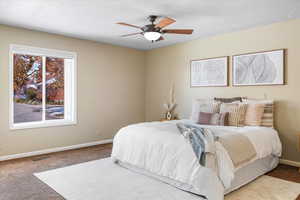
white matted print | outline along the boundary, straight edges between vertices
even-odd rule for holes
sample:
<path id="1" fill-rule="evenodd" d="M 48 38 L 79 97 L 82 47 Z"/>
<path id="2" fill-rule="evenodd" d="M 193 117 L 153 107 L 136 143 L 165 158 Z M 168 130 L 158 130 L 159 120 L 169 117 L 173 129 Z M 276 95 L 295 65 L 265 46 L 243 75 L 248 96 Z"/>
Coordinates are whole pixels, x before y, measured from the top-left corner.
<path id="1" fill-rule="evenodd" d="M 214 58 L 199 60 L 195 60 L 191 61 L 190 71 L 190 75 L 191 87 L 195 87 L 216 86 L 227 86 L 228 84 L 228 57 L 221 57 L 219 58 Z"/>
<path id="2" fill-rule="evenodd" d="M 254 85 L 284 85 L 284 49 L 281 50 L 277 50 L 265 52 L 256 53 L 233 56 L 233 86 Z"/>

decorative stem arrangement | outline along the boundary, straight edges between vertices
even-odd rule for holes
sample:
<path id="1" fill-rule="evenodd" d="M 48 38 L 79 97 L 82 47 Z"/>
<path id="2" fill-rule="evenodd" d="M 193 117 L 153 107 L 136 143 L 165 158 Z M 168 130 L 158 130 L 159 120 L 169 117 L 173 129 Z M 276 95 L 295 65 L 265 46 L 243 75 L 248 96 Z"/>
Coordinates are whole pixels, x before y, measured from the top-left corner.
<path id="1" fill-rule="evenodd" d="M 175 109 L 177 105 L 176 102 L 175 97 L 174 86 L 173 84 L 170 90 L 169 97 L 169 102 L 163 104 L 163 105 L 165 109 L 165 119 L 168 120 L 176 119 L 177 118 L 174 112 Z"/>

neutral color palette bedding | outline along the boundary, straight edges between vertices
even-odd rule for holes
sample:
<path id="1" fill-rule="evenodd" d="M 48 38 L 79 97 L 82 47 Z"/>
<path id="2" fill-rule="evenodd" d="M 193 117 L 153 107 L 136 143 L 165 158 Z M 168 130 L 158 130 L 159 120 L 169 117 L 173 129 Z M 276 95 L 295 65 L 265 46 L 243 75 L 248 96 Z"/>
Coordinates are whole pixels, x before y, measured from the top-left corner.
<path id="1" fill-rule="evenodd" d="M 234 134 L 246 136 L 252 144 L 256 152 L 256 156 L 248 162 L 238 167 L 235 167 L 226 149 L 218 142 L 215 143 L 215 153 L 218 167 L 216 172 L 209 168 L 200 165 L 193 151 L 191 146 L 179 132 L 176 126 L 177 122 L 188 123 L 192 122 L 188 120 L 178 120 L 180 121 L 162 122 L 153 122 L 137 124 L 122 128 L 115 137 L 112 156 L 115 160 L 120 161 L 145 170 L 156 175 L 170 179 L 178 183 L 173 185 L 192 192 L 208 197 L 208 199 L 221 200 L 224 196 L 224 191 L 231 186 L 231 183 L 235 176 L 235 171 L 244 166 L 259 159 L 272 155 L 279 157 L 281 154 L 281 144 L 277 133 L 273 128 L 259 127 L 232 127 L 210 126 L 199 126 L 211 129 L 216 136 L 229 135 L 234 135 Z"/>

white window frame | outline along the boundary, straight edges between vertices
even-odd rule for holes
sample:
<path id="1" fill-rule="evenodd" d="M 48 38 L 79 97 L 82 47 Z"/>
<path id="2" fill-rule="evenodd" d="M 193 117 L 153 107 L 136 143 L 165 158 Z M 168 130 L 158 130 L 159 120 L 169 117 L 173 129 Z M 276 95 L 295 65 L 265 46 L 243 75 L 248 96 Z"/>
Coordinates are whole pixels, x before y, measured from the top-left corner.
<path id="1" fill-rule="evenodd" d="M 10 129 L 19 129 L 36 128 L 47 127 L 60 126 L 73 125 L 77 124 L 77 54 L 74 52 L 65 51 L 52 49 L 48 49 L 28 46 L 11 44 L 10 46 L 9 59 L 9 109 L 10 111 L 9 116 L 9 123 Z M 73 59 L 73 70 L 66 67 L 64 69 L 65 86 L 64 91 L 64 119 L 50 120 L 45 120 L 46 107 L 45 98 L 45 69 L 43 66 L 43 100 L 42 104 L 43 112 L 43 117 L 42 121 L 27 122 L 21 123 L 14 123 L 14 95 L 13 84 L 14 68 L 13 64 L 14 54 L 23 54 L 27 55 L 40 56 L 52 57 L 68 59 Z M 43 58 L 43 62 L 45 62 L 44 57 Z"/>

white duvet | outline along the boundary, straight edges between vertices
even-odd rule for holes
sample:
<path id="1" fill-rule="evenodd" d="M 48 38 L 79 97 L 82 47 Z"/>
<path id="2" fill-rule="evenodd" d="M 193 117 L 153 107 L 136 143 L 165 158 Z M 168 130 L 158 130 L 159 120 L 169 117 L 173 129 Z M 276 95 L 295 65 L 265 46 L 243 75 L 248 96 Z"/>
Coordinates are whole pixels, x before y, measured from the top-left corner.
<path id="1" fill-rule="evenodd" d="M 193 123 L 188 120 L 178 120 L 180 121 L 160 122 L 152 122 L 136 124 L 125 127 L 119 130 L 114 139 L 113 145 L 112 156 L 114 159 L 131 165 L 138 168 L 143 169 L 153 174 L 170 179 L 185 185 L 186 190 L 205 196 L 210 200 L 222 200 L 224 196 L 224 190 L 230 187 L 231 182 L 234 178 L 234 172 L 239 169 L 233 167 L 234 166 L 228 154 L 221 144 L 216 141 L 215 150 L 218 168 L 217 172 L 208 168 L 201 166 L 194 153 L 191 145 L 182 135 L 177 128 L 176 123 L 182 122 L 185 123 Z M 198 126 L 208 128 L 216 135 L 229 134 L 242 134 L 249 138 L 257 153 L 257 157 L 249 162 L 252 162 L 270 155 L 281 156 L 281 143 L 277 133 L 273 128 L 257 127 L 243 127 L 203 126 Z"/>

